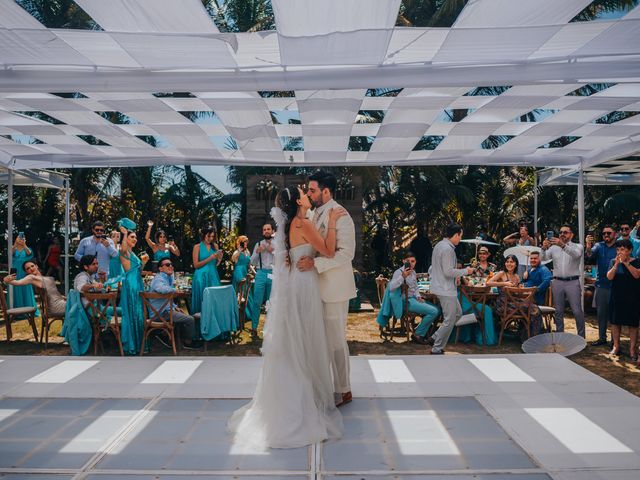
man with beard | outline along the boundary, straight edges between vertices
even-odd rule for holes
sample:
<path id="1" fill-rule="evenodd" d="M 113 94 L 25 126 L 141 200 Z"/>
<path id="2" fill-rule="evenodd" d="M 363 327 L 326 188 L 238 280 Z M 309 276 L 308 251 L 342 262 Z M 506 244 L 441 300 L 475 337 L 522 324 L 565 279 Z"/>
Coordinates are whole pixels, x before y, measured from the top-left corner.
<path id="1" fill-rule="evenodd" d="M 272 280 L 271 277 L 274 260 L 272 240 L 273 232 L 273 228 L 271 224 L 267 223 L 262 226 L 263 239 L 258 242 L 255 246 L 250 261 L 256 270 L 256 274 L 253 289 L 246 308 L 246 318 L 252 321 L 251 333 L 252 337 L 257 336 L 257 331 L 260 315 L 262 305 L 266 303 L 270 297 Z"/>

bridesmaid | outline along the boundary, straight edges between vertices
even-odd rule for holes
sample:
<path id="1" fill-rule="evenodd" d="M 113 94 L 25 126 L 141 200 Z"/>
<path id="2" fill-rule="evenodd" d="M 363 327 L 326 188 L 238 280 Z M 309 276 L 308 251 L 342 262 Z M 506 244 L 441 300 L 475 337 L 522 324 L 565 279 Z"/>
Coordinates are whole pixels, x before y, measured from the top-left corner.
<path id="1" fill-rule="evenodd" d="M 144 325 L 142 301 L 139 295 L 144 289 L 142 277 L 142 268 L 148 259 L 146 254 L 141 255 L 142 259 L 135 255 L 133 249 L 137 243 L 137 236 L 135 232 L 129 231 L 122 225 L 120 229 L 123 235 L 124 240 L 121 245 L 119 257 L 125 273 L 122 285 L 121 297 L 122 321 L 121 337 L 123 349 L 126 354 L 134 355 L 140 353 Z"/>
<path id="2" fill-rule="evenodd" d="M 213 286 L 217 286 L 221 285 L 216 266 L 222 261 L 222 251 L 218 250 L 218 246 L 215 242 L 215 231 L 211 225 L 202 230 L 202 241 L 193 248 L 192 258 L 195 271 L 192 283 L 192 300 L 191 302 L 192 314 L 201 312 L 201 307 L 204 289 Z"/>
<path id="3" fill-rule="evenodd" d="M 148 227 L 145 235 L 145 239 L 147 243 L 152 250 L 153 254 L 153 261 L 159 262 L 164 259 L 169 259 L 171 254 L 180 257 L 180 250 L 172 239 L 167 243 L 168 238 L 164 230 L 157 230 L 155 236 L 155 242 L 151 240 L 151 230 L 154 223 L 151 219 L 147 223 Z"/>
<path id="4" fill-rule="evenodd" d="M 109 269 L 109 279 L 119 277 L 123 275 L 123 270 L 119 255 L 118 256 L 110 258 Z M 120 247 L 121 233 L 116 230 L 112 230 L 110 234 L 110 238 L 113 242 L 116 250 L 120 251 Z"/>
<path id="5" fill-rule="evenodd" d="M 234 267 L 232 281 L 233 287 L 237 292 L 237 286 L 240 281 L 244 279 L 247 275 L 250 263 L 250 253 L 247 249 L 248 241 L 248 236 L 240 235 L 236 242 L 236 250 L 232 256 L 232 262 L 234 263 Z"/>
<path id="6" fill-rule="evenodd" d="M 22 280 L 27 274 L 22 266 L 27 262 L 34 258 L 33 251 L 26 245 L 26 241 L 23 234 L 15 238 L 12 250 L 12 267 L 16 269 L 16 280 Z M 32 307 L 36 308 L 36 316 L 40 316 L 35 298 L 33 288 L 31 284 L 26 284 L 22 286 L 15 286 L 13 290 L 13 308 L 26 307 Z"/>

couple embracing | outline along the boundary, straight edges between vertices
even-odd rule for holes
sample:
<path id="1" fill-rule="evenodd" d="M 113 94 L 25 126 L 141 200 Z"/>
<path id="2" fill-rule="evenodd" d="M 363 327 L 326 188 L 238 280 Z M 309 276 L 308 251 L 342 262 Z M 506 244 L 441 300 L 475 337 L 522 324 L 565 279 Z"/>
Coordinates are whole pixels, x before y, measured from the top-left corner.
<path id="1" fill-rule="evenodd" d="M 287 187 L 279 193 L 271 213 L 276 223 L 273 280 L 270 304 L 266 319 L 262 352 L 263 362 L 254 396 L 251 402 L 234 413 L 228 423 L 228 427 L 235 437 L 235 442 L 273 448 L 294 448 L 329 439 L 340 438 L 342 431 L 342 419 L 337 407 L 351 401 L 349 374 L 349 354 L 345 336 L 349 299 L 355 296 L 356 292 L 351 262 L 355 252 L 355 228 L 351 217 L 332 197 L 336 184 L 335 176 L 319 171 L 310 177 L 307 193 L 295 186 Z M 308 219 L 308 212 L 313 207 L 313 215 Z"/>

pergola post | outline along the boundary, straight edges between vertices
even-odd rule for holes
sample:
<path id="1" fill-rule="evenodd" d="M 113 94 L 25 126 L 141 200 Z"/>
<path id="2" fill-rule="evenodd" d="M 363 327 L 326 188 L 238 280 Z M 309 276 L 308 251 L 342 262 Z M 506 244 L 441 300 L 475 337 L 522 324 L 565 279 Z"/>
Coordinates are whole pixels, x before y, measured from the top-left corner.
<path id="1" fill-rule="evenodd" d="M 8 270 L 10 271 L 12 267 L 13 247 L 13 186 L 14 178 L 12 169 L 8 167 L 8 193 L 7 216 L 7 258 Z M 8 288 L 8 292 L 9 308 L 13 308 L 13 287 L 9 285 Z"/>
<path id="2" fill-rule="evenodd" d="M 64 259 L 65 285 L 65 294 L 68 295 L 69 289 L 69 247 L 70 225 L 70 182 L 69 178 L 65 178 L 64 182 L 65 192 L 65 240 L 64 249 L 65 255 Z"/>
<path id="3" fill-rule="evenodd" d="M 534 238 L 536 238 L 538 231 L 538 176 L 537 171 L 534 171 L 534 226 Z"/>
<path id="4" fill-rule="evenodd" d="M 585 242 L 585 216 L 584 193 L 584 176 L 583 167 L 581 161 L 578 178 L 578 189 L 577 193 L 578 209 L 578 230 L 579 240 L 584 246 Z M 581 298 L 584 310 L 584 254 L 580 261 L 580 281 L 582 294 Z"/>

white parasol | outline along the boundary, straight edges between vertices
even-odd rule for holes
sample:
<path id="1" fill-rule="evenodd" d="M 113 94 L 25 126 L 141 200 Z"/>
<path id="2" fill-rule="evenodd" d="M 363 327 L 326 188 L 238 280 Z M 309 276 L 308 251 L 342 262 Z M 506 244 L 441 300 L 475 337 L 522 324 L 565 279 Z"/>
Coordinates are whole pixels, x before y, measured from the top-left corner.
<path id="1" fill-rule="evenodd" d="M 522 350 L 526 353 L 557 353 L 564 356 L 569 356 L 582 351 L 586 346 L 586 340 L 580 336 L 571 333 L 563 332 L 552 332 L 550 333 L 544 333 L 530 338 L 522 344 Z"/>
<path id="2" fill-rule="evenodd" d="M 514 255 L 518 260 L 519 264 L 529 266 L 529 257 L 532 252 L 536 252 L 541 253 L 541 248 L 536 246 L 517 245 L 509 248 L 504 251 L 504 256 L 505 258 L 510 255 Z M 544 261 L 541 261 L 541 264 L 545 264 L 550 262 L 552 260 L 548 260 Z"/>
<path id="3" fill-rule="evenodd" d="M 499 244 L 497 243 L 484 240 L 478 237 L 471 239 L 463 239 L 459 242 L 473 244 L 475 245 L 475 257 L 477 260 L 477 255 L 479 246 L 482 245 L 491 245 L 498 246 Z"/>

